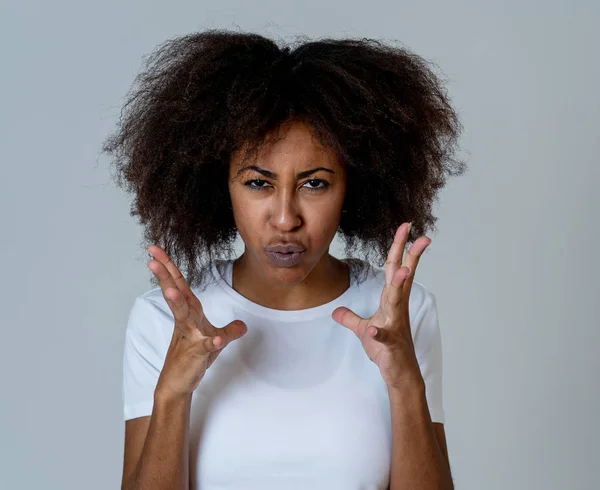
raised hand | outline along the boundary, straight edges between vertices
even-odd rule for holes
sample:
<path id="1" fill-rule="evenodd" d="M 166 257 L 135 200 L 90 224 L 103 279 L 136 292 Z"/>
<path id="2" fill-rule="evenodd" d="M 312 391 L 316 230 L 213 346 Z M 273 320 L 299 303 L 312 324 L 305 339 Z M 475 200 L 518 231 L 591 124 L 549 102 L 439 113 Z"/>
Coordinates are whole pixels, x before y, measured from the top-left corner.
<path id="1" fill-rule="evenodd" d="M 210 323 L 204 314 L 203 308 L 198 298 L 191 290 L 184 277 L 165 251 L 155 245 L 150 245 L 147 249 L 154 259 L 149 261 L 147 265 L 157 278 L 164 297 L 174 316 L 174 329 L 163 367 L 154 393 L 170 397 L 185 396 L 191 394 L 199 384 L 205 373 L 225 346 L 247 333 L 247 326 L 240 320 L 235 320 L 220 329 Z"/>
<path id="2" fill-rule="evenodd" d="M 331 317 L 337 322 L 353 331 L 359 338 L 368 357 L 377 364 L 388 388 L 398 388 L 422 379 L 413 344 L 409 315 L 409 298 L 416 268 L 423 252 L 432 241 L 427 237 L 419 237 L 412 245 L 403 260 L 403 254 L 410 230 L 410 223 L 403 223 L 397 230 L 387 258 L 385 267 L 386 281 L 382 293 L 378 310 L 370 318 L 362 318 L 347 307 L 335 308 Z"/>

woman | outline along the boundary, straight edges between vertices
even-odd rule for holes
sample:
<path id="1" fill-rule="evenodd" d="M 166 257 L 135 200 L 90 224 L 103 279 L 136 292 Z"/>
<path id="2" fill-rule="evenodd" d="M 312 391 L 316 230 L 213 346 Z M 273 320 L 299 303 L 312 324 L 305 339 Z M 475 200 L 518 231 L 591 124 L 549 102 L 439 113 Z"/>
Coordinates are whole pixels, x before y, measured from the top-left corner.
<path id="1" fill-rule="evenodd" d="M 107 139 L 103 150 L 114 155 L 119 183 L 135 194 L 131 210 L 143 223 L 155 288 L 137 297 L 129 315 L 125 340 L 123 394 L 126 425 L 123 483 L 125 489 L 426 489 L 453 488 L 443 427 L 441 342 L 434 295 L 414 279 L 417 264 L 431 240 L 422 234 L 436 223 L 430 207 L 449 174 L 462 174 L 465 165 L 452 157 L 461 126 L 439 80 L 425 61 L 407 50 L 371 40 L 316 40 L 282 48 L 273 41 L 257 34 L 211 30 L 168 41 L 155 52 L 126 103 L 118 131 Z M 347 258 L 340 260 L 329 254 L 329 245 L 338 231 L 345 242 Z M 244 245 L 242 256 L 232 259 L 232 246 L 239 233 Z M 358 245 L 366 251 L 365 259 L 349 257 Z M 379 267 L 370 265 L 373 252 Z"/>

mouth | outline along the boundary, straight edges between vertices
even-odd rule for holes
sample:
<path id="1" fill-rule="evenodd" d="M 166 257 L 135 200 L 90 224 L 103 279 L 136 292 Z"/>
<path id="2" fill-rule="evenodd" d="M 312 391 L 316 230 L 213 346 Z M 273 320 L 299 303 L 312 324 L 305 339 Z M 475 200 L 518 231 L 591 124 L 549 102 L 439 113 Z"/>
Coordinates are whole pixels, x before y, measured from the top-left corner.
<path id="1" fill-rule="evenodd" d="M 298 245 L 279 245 L 271 247 L 267 247 L 265 251 L 273 253 L 285 254 L 300 253 L 305 251 L 305 249 Z"/>
<path id="2" fill-rule="evenodd" d="M 298 264 L 301 260 L 303 256 L 305 251 L 297 252 L 279 252 L 268 250 L 266 252 L 267 257 L 272 264 L 278 267 L 292 267 Z"/>

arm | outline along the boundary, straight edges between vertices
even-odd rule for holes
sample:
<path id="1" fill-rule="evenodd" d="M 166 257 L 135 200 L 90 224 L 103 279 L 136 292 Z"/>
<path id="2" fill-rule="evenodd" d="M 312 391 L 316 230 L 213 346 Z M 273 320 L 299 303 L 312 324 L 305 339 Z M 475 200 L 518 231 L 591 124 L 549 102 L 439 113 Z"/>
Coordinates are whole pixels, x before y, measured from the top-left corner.
<path id="1" fill-rule="evenodd" d="M 454 490 L 449 464 L 446 455 L 445 436 L 438 442 L 437 432 L 431 419 L 426 400 L 425 385 L 416 381 L 403 389 L 389 390 L 392 430 L 392 458 L 390 484 L 390 490 Z"/>
<path id="2" fill-rule="evenodd" d="M 416 269 L 422 254 L 432 241 L 427 237 L 418 237 L 405 255 L 404 250 L 410 233 L 411 222 L 406 227 L 403 223 L 397 230 L 386 261 L 385 271 L 376 273 L 384 281 L 379 307 L 371 317 L 363 318 L 346 307 L 335 308 L 332 318 L 355 333 L 361 341 L 367 355 L 379 368 L 387 387 L 390 405 L 392 450 L 390 481 L 390 490 L 454 490 L 449 464 L 445 456 L 445 436 L 439 427 L 439 422 L 443 422 L 442 397 L 442 350 L 435 295 L 418 282 L 413 284 Z M 413 289 L 417 289 L 418 305 L 410 301 Z M 439 428 L 434 427 L 432 414 L 437 422 Z M 443 436 L 438 443 L 437 434 Z"/>
<path id="3" fill-rule="evenodd" d="M 153 410 L 141 453 L 132 474 L 124 476 L 122 490 L 189 490 L 189 423 L 191 400 L 191 395 L 178 398 L 164 397 L 159 393 L 155 393 Z"/>

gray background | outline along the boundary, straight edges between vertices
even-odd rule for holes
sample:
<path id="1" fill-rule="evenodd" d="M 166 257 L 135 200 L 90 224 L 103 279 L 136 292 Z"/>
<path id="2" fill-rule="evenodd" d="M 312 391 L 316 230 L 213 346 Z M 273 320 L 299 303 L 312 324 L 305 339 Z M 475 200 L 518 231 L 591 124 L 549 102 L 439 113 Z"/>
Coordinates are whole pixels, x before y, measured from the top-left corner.
<path id="1" fill-rule="evenodd" d="M 0 180 L 2 337 L 0 344 L 0 489 L 110 489 L 120 485 L 124 425 L 120 395 L 123 332 L 134 297 L 150 288 L 145 252 L 138 246 L 142 231 L 129 215 L 129 198 L 111 184 L 106 157 L 99 157 L 101 141 L 113 129 L 125 93 L 141 66 L 142 57 L 165 39 L 209 27 L 253 30 L 282 39 L 297 35 L 396 39 L 438 64 L 449 79 L 448 87 L 466 128 L 461 142 L 471 170 L 463 178 L 451 179 L 436 208 L 440 221 L 429 250 L 420 262 L 417 279 L 437 295 L 444 348 L 444 393 L 449 451 L 457 490 L 600 489 L 597 416 L 600 412 L 598 288 L 599 132 L 599 3 L 591 1 L 374 1 L 231 1 L 175 2 L 106 0 L 102 2 L 4 0 L 0 7 L 0 139 L 2 176 Z M 331 252 L 339 256 L 342 251 L 337 240 Z"/>

